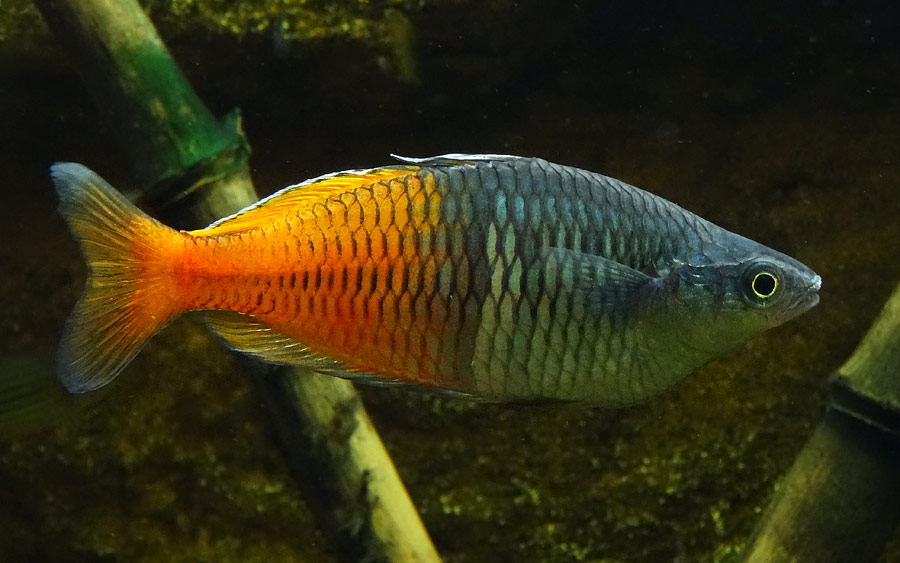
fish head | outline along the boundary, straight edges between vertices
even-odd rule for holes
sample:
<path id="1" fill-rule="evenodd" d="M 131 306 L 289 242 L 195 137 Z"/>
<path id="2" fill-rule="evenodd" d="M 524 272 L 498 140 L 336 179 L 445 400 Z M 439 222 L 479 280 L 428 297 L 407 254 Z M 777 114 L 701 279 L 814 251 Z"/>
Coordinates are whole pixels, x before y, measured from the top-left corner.
<path id="1" fill-rule="evenodd" d="M 746 261 L 739 266 L 743 271 L 732 279 L 734 297 L 742 299 L 746 315 L 756 315 L 765 328 L 778 326 L 800 315 L 815 306 L 819 300 L 818 292 L 822 284 L 821 277 L 805 265 L 787 256 L 771 251 L 758 257 Z"/>
<path id="2" fill-rule="evenodd" d="M 684 338 L 694 338 L 692 344 L 711 352 L 723 352 L 744 342 L 760 332 L 782 324 L 806 312 L 818 303 L 822 279 L 814 271 L 795 259 L 753 242 L 751 250 L 734 259 L 696 264 L 684 264 L 674 272 L 678 277 L 675 292 L 683 320 L 690 319 L 691 328 L 685 331 Z"/>

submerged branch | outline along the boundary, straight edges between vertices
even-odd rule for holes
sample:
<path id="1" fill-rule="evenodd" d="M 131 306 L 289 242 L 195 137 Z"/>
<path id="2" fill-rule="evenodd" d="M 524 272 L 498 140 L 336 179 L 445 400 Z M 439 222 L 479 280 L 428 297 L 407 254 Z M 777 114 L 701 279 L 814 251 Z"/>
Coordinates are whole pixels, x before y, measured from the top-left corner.
<path id="1" fill-rule="evenodd" d="M 873 325 L 849 360 L 840 368 L 832 385 L 832 397 L 828 412 L 778 487 L 753 539 L 745 550 L 747 562 L 773 562 L 814 561 L 822 563 L 877 560 L 900 520 L 900 411 L 900 289 L 899 285 Z"/>
<path id="2" fill-rule="evenodd" d="M 307 499 L 326 522 L 325 529 L 343 561 L 437 562 L 439 558 L 423 525 L 392 464 L 383 462 L 389 457 L 377 434 L 370 430 L 371 422 L 352 384 L 348 381 L 322 375 L 296 367 L 291 377 L 256 380 L 271 417 L 275 420 L 284 456 Z M 310 457 L 317 459 L 318 467 L 310 467 Z M 355 540 L 347 543 L 347 535 Z"/>
<path id="3" fill-rule="evenodd" d="M 73 61 L 87 88 L 97 104 L 118 128 L 146 196 L 152 202 L 168 202 L 197 186 L 215 181 L 245 166 L 248 149 L 239 126 L 237 114 L 220 121 L 216 119 L 197 96 L 175 64 L 150 21 L 134 1 L 112 2 L 105 0 L 35 0 L 46 21 Z M 242 189 L 227 190 L 237 198 L 229 207 L 239 207 L 242 199 L 256 198 L 249 184 Z"/>

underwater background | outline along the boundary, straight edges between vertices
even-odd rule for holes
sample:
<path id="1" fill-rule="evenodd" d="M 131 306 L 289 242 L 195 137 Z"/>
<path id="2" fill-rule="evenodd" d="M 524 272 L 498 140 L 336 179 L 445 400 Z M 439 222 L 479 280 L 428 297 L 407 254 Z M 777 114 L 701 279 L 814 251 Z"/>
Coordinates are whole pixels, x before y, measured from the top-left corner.
<path id="1" fill-rule="evenodd" d="M 622 410 L 530 408 L 477 404 L 400 390 L 360 386 L 366 405 L 440 554 L 447 562 L 731 561 L 752 534 L 771 491 L 823 414 L 827 378 L 850 355 L 900 277 L 900 8 L 892 2 L 636 3 L 443 0 L 392 1 L 148 0 L 143 5 L 201 99 L 219 116 L 238 106 L 253 153 L 250 162 L 259 196 L 307 178 L 336 170 L 390 164 L 389 152 L 416 157 L 455 152 L 523 154 L 604 173 L 664 197 L 713 222 L 799 259 L 820 273 L 824 282 L 818 307 L 700 369 L 684 383 L 649 404 Z M 267 428 L 259 401 L 240 374 L 238 362 L 199 324 L 180 319 L 153 339 L 114 387 L 96 397 L 56 398 L 0 443 L 0 561 L 334 561 Z M 0 6 L 0 287 L 0 367 L 20 374 L 46 366 L 86 276 L 79 251 L 58 214 L 46 168 L 57 159 L 83 162 L 123 189 L 134 180 L 116 131 L 28 1 L 4 0 Z M 900 563 L 900 529 L 882 561 Z"/>

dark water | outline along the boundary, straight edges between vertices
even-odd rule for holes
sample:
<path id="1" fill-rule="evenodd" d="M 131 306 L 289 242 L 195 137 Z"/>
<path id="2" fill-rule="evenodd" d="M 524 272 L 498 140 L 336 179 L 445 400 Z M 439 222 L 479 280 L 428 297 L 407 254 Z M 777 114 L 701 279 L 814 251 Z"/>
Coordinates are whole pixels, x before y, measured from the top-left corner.
<path id="1" fill-rule="evenodd" d="M 487 152 L 532 155 L 601 172 L 651 190 L 731 230 L 797 257 L 825 279 L 819 306 L 798 321 L 774 330 L 701 369 L 684 384 L 651 404 L 620 411 L 530 409 L 475 405 L 380 389 L 363 389 L 370 412 L 439 550 L 446 561 L 724 561 L 748 539 L 776 479 L 787 469 L 822 413 L 826 378 L 851 352 L 900 278 L 900 158 L 900 14 L 890 3 L 764 2 L 723 8 L 717 3 L 576 4 L 435 2 L 410 7 L 418 83 L 412 85 L 378 63 L 391 49 L 339 38 L 289 48 L 270 36 L 240 37 L 162 25 L 161 32 L 201 97 L 219 114 L 237 106 L 243 111 L 257 189 L 261 194 L 323 172 L 388 163 L 388 152 L 416 156 L 453 152 Z M 54 429 L 0 444 L 0 561 L 330 561 L 324 541 L 264 426 L 264 418 L 232 359 L 197 325 L 177 321 L 152 341 L 113 390 Z M 83 161 L 123 188 L 131 177 L 115 128 L 92 104 L 88 90 L 49 39 L 27 47 L 0 42 L 0 149 L 2 311 L 0 353 L 48 355 L 80 290 L 85 269 L 58 215 L 45 171 L 54 160 Z M 900 561 L 899 535 L 882 561 Z"/>

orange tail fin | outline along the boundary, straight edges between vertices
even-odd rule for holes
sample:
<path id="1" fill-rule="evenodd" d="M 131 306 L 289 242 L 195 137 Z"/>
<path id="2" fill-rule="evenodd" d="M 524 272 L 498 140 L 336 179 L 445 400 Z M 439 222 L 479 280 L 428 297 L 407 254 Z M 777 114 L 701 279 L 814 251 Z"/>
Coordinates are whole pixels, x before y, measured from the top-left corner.
<path id="1" fill-rule="evenodd" d="M 60 199 L 60 210 L 81 247 L 88 267 L 88 277 L 85 290 L 67 323 L 58 353 L 58 377 L 69 391 L 79 393 L 102 387 L 114 379 L 136 355 L 147 340 L 176 314 L 171 291 L 167 291 L 166 259 L 180 234 L 146 215 L 98 175 L 82 165 L 73 163 L 56 163 L 51 168 L 51 174 Z"/>

